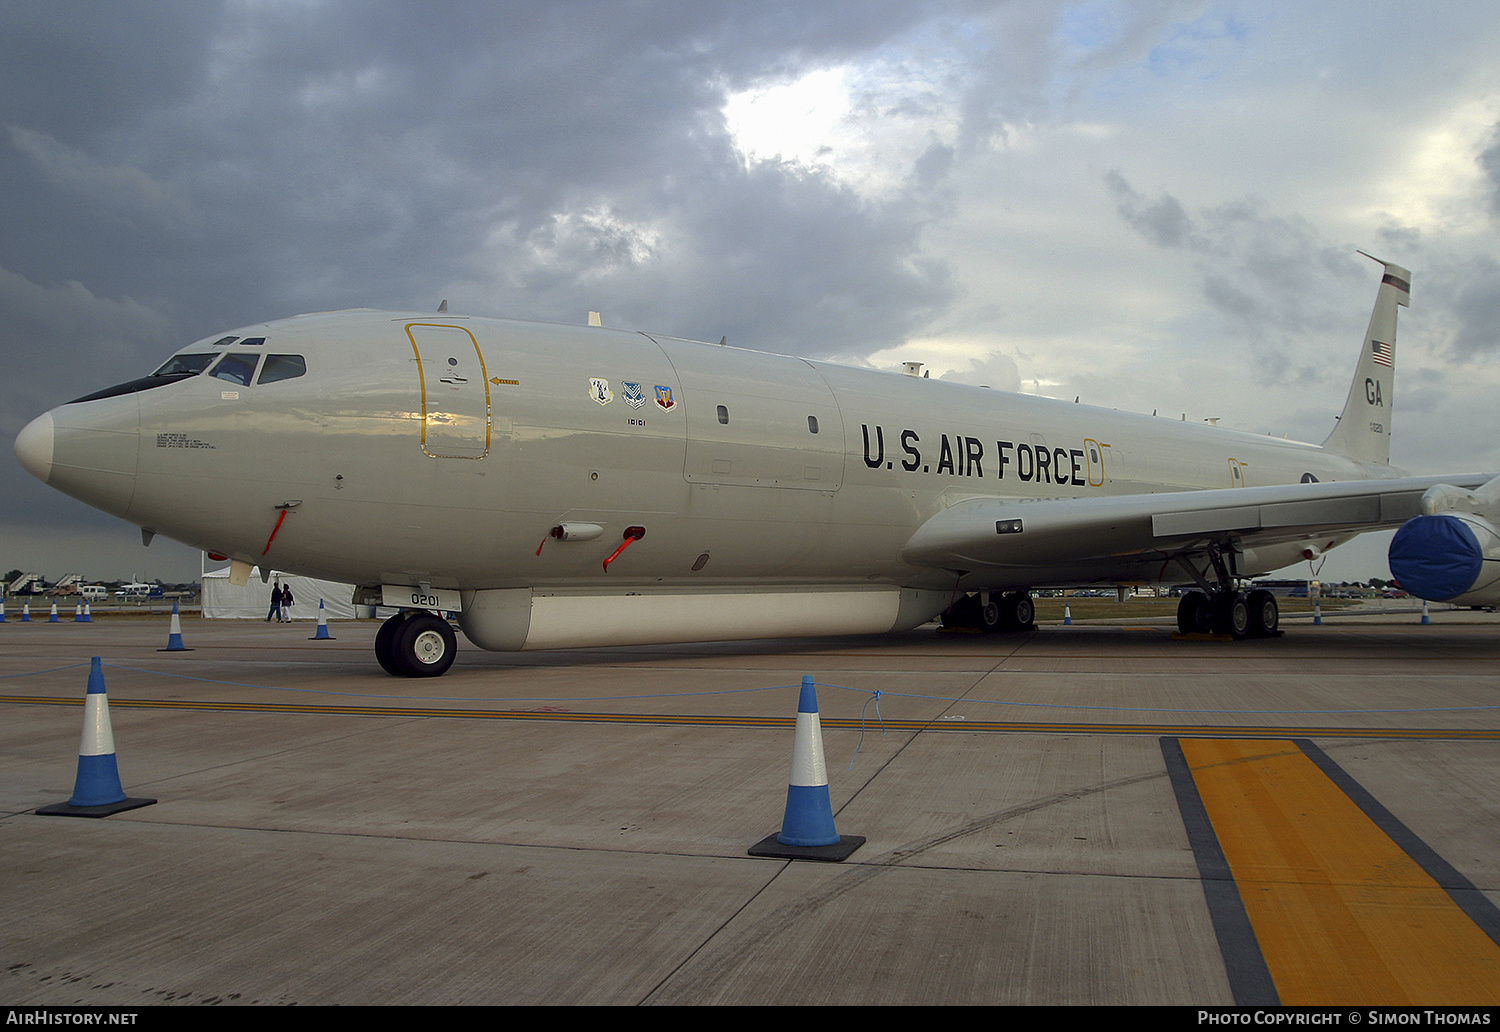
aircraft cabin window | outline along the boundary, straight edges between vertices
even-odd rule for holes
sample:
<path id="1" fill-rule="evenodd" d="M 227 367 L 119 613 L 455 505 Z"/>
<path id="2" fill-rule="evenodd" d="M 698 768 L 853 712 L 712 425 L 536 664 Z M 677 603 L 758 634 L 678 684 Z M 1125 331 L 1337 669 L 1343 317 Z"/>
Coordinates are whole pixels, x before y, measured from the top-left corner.
<path id="1" fill-rule="evenodd" d="M 259 356 L 245 353 L 229 353 L 214 367 L 211 373 L 213 377 L 228 381 L 243 386 L 249 386 L 253 380 L 256 366 L 259 361 Z"/>
<path id="2" fill-rule="evenodd" d="M 728 425 L 729 420 L 729 415 L 726 406 L 720 404 L 717 408 L 717 415 L 719 423 Z"/>
<path id="3" fill-rule="evenodd" d="M 819 429 L 817 417 L 814 415 L 808 415 L 808 428 L 810 433 L 815 434 L 819 434 Z"/>
<path id="4" fill-rule="evenodd" d="M 299 355 L 282 355 L 272 354 L 267 356 L 259 377 L 257 383 L 262 385 L 304 376 L 306 372 L 305 359 Z"/>

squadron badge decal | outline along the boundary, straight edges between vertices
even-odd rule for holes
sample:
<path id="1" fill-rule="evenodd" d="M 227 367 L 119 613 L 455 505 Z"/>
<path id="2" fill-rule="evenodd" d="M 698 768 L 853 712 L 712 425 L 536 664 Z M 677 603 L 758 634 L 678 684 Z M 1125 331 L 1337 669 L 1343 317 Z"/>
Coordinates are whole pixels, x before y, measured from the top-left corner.
<path id="1" fill-rule="evenodd" d="M 645 404 L 643 388 L 640 383 L 628 382 L 622 382 L 623 399 L 632 408 L 638 409 Z"/>
<path id="2" fill-rule="evenodd" d="M 600 405 L 608 405 L 614 397 L 607 379 L 599 378 L 590 378 L 589 385 L 590 396 Z"/>
<path id="3" fill-rule="evenodd" d="M 655 398 L 657 406 L 664 411 L 670 411 L 674 409 L 676 405 L 671 386 L 655 385 L 654 389 L 655 393 Z"/>

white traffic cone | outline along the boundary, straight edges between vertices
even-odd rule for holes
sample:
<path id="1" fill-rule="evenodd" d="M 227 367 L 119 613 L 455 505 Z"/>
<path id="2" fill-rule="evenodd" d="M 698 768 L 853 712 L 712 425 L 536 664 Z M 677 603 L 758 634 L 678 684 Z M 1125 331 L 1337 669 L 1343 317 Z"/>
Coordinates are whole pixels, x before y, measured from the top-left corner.
<path id="1" fill-rule="evenodd" d="M 324 601 L 321 597 L 319 600 L 317 628 L 315 635 L 307 640 L 334 640 L 328 631 Z"/>
<path id="2" fill-rule="evenodd" d="M 99 817 L 156 803 L 156 799 L 128 798 L 121 786 L 100 657 L 93 657 L 85 702 L 84 722 L 73 794 L 67 802 L 39 808 L 37 814 Z"/>
<path id="3" fill-rule="evenodd" d="M 178 607 L 178 604 L 174 599 L 169 628 L 169 639 L 167 647 L 156 651 L 194 651 L 184 646 L 182 637 Z"/>
<path id="4" fill-rule="evenodd" d="M 866 840 L 860 836 L 841 836 L 835 831 L 821 739 L 821 727 L 813 678 L 804 675 L 800 692 L 791 772 L 782 830 L 754 845 L 749 851 L 751 856 L 832 861 L 843 861 Z"/>

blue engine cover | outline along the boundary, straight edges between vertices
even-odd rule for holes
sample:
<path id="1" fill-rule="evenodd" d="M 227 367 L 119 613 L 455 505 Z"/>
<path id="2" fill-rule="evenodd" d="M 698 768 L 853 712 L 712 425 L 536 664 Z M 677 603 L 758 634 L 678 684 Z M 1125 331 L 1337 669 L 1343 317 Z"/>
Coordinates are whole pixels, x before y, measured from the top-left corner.
<path id="1" fill-rule="evenodd" d="M 1483 564 L 1483 550 L 1474 532 L 1466 522 L 1445 514 L 1419 516 L 1409 521 L 1398 530 L 1391 543 L 1388 554 L 1390 570 L 1403 589 L 1414 595 L 1433 601 L 1445 601 L 1465 593 L 1478 580 Z"/>

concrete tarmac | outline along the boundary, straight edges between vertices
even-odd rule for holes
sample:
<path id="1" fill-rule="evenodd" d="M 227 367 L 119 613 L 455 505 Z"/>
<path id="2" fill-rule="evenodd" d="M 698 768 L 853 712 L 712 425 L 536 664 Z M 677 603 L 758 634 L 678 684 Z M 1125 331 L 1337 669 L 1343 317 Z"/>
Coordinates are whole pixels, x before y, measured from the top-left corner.
<path id="1" fill-rule="evenodd" d="M 372 656 L 375 622 L 331 623 L 332 641 L 310 640 L 314 626 L 183 620 L 184 652 L 168 652 L 165 618 L 0 624 L 0 1002 L 16 1005 L 303 1004 L 1408 1004 L 1495 1006 L 1500 985 L 1500 623 L 1437 613 L 1427 627 L 1413 614 L 1290 626 L 1283 639 L 1235 643 L 1174 640 L 1169 626 L 1077 625 L 997 637 L 935 634 L 500 654 L 467 646 L 445 678 L 401 681 L 382 674 Z M 816 678 L 836 826 L 868 841 L 843 864 L 749 858 L 747 849 L 781 825 L 799 681 Z M 124 791 L 158 803 L 100 820 L 35 815 L 72 792 L 89 658 L 101 656 Z"/>

